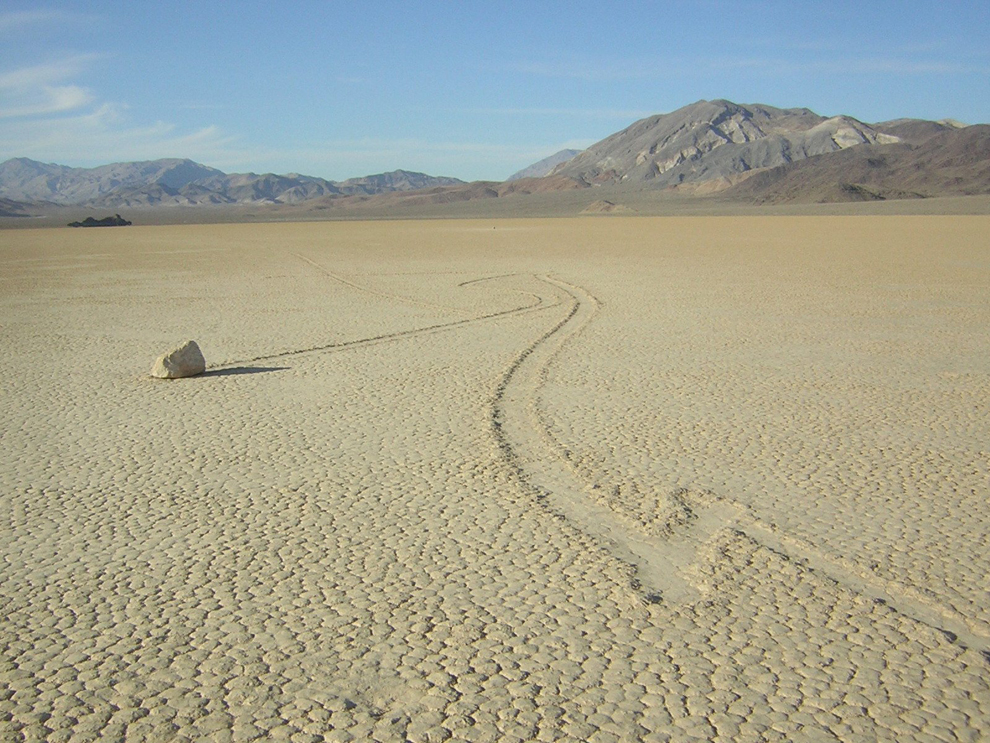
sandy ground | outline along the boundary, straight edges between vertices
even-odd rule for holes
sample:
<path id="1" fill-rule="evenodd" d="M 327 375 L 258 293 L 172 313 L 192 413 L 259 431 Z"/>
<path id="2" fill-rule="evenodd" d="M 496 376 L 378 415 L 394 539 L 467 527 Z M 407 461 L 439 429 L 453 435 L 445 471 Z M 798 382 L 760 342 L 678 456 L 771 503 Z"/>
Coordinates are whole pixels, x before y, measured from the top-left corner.
<path id="1" fill-rule="evenodd" d="M 0 231 L 0 379 L 0 740 L 576 741 L 978 741 L 990 738 L 990 518 L 987 443 L 990 439 L 990 217 L 645 218 L 186 226 Z M 189 337 L 199 341 L 211 370 L 202 377 L 164 382 L 146 376 L 156 355 Z"/>
<path id="2" fill-rule="evenodd" d="M 0 217 L 0 230 L 66 226 L 69 222 L 112 216 L 116 209 L 136 226 L 325 221 L 444 219 L 471 219 L 486 220 L 526 218 L 576 217 L 591 214 L 596 218 L 623 218 L 630 215 L 659 217 L 680 216 L 706 217 L 711 216 L 990 216 L 990 195 L 983 195 L 856 202 L 757 205 L 716 196 L 689 196 L 647 188 L 639 189 L 622 186 L 597 186 L 593 188 L 441 203 L 393 203 L 387 201 L 348 199 L 326 203 L 318 200 L 293 204 L 250 204 L 217 206 L 96 208 L 85 206 L 32 205 L 27 209 L 34 216 Z M 616 208 L 615 214 L 601 213 L 602 200 L 612 201 Z"/>

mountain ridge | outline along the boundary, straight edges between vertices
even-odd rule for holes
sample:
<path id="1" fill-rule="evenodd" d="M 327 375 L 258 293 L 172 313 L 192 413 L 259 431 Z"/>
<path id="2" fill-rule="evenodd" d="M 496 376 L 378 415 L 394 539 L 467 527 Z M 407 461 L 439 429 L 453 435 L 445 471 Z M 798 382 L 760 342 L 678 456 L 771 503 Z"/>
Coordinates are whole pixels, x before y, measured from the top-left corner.
<path id="1" fill-rule="evenodd" d="M 793 161 L 866 143 L 895 143 L 898 138 L 848 116 L 823 117 L 806 108 L 782 109 L 762 104 L 738 104 L 722 99 L 710 101 L 701 100 L 670 113 L 647 117 L 600 141 L 552 171 L 553 175 L 563 175 L 582 180 L 590 185 L 629 183 L 658 188 L 730 177 L 746 171 L 778 166 Z"/>
<path id="2" fill-rule="evenodd" d="M 368 195 L 433 187 L 463 184 L 459 179 L 401 170 L 349 179 L 339 182 L 297 174 L 226 173 L 188 159 L 166 158 L 156 160 L 113 163 L 92 168 L 76 168 L 19 157 L 0 163 L 0 198 L 19 203 L 41 202 L 63 206 L 122 207 L 146 206 L 293 203 L 329 196 Z"/>

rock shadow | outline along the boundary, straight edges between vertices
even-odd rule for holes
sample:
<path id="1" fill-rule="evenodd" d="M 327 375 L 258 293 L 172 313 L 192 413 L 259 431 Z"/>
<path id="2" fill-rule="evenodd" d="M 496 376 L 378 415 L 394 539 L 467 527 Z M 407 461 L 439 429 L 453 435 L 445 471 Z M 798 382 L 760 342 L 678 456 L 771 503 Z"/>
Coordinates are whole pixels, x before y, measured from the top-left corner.
<path id="1" fill-rule="evenodd" d="M 198 376 L 203 377 L 233 376 L 237 375 L 256 374 L 288 370 L 290 367 L 281 366 L 275 367 L 243 366 L 221 369 L 209 370 Z"/>

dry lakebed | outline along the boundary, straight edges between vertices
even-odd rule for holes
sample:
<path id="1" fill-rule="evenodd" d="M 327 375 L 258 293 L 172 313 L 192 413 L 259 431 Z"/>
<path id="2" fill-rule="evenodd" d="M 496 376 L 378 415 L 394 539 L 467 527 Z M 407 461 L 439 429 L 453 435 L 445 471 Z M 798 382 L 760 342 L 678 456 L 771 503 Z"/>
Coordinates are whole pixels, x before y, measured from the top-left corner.
<path id="1" fill-rule="evenodd" d="M 402 221 L 140 226 L 103 230 L 29 229 L 0 231 L 0 741 L 978 741 L 990 739 L 990 216 L 727 216 Z M 153 379 L 154 357 L 190 338 L 203 349 L 207 373 L 184 379 Z"/>

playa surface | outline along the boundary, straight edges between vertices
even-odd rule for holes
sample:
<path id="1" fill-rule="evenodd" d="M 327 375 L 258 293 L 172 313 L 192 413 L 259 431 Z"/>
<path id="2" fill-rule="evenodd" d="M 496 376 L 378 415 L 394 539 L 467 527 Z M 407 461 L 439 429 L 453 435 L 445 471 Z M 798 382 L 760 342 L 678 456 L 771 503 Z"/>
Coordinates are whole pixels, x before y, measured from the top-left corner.
<path id="1" fill-rule="evenodd" d="M 990 487 L 990 217 L 813 217 L 778 216 L 322 223 L 15 230 L 0 233 L 0 379 L 0 740 L 576 741 L 976 741 L 990 738 Z M 207 375 L 158 381 L 147 375 L 156 356 L 188 338 L 200 343 Z"/>

